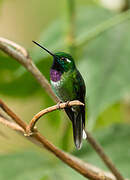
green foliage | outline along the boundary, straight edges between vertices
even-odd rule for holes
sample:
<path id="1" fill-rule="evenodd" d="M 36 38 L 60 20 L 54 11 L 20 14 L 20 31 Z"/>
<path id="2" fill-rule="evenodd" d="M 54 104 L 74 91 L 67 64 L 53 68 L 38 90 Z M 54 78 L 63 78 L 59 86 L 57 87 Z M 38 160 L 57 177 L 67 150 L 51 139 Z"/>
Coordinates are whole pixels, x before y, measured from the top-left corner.
<path id="1" fill-rule="evenodd" d="M 0 0 L 0 7 L 2 5 L 3 1 L 4 0 Z"/>
<path id="2" fill-rule="evenodd" d="M 77 46 L 77 54 L 79 54 L 76 60 L 78 60 L 77 64 L 86 82 L 87 90 L 87 99 L 86 99 L 88 110 L 88 128 L 92 129 L 95 125 L 97 118 L 109 107 L 114 104 L 118 102 L 127 94 L 129 94 L 130 90 L 129 80 L 130 74 L 129 68 L 130 66 L 129 55 L 130 57 L 129 48 L 129 25 L 129 21 L 127 21 L 113 28 L 108 31 L 101 34 L 101 35 L 91 42 L 86 42 L 83 47 Z M 0 52 L 0 69 L 1 73 L 0 84 L 0 92 L 7 95 L 14 96 L 23 97 L 32 95 L 34 93 L 39 92 L 40 95 L 44 96 L 44 103 L 47 107 L 51 104 L 50 99 L 47 95 L 41 88 L 32 75 L 11 58 L 7 56 Z M 100 7 L 92 5 L 94 6 L 81 7 L 77 9 L 76 14 L 76 40 L 79 45 L 88 38 L 92 31 L 96 33 L 99 26 L 116 16 L 115 14 L 108 11 Z M 66 51 L 67 47 L 65 41 L 66 36 L 64 28 L 65 24 L 62 17 L 51 24 L 46 31 L 42 32 L 39 38 L 39 42 L 44 45 L 49 49 L 54 52 L 59 51 Z M 30 51 L 32 57 L 37 66 L 47 79 L 49 80 L 49 71 L 52 63 L 52 59 L 48 55 L 47 53 L 41 50 L 41 49 L 34 45 L 34 47 Z M 53 115 L 49 115 L 48 117 L 53 127 L 54 121 L 50 119 L 52 119 Z M 55 122 L 58 126 L 59 121 Z M 57 120 L 59 117 L 57 115 Z M 99 126 L 96 124 L 97 128 Z"/>
<path id="3" fill-rule="evenodd" d="M 74 178 L 75 179 L 80 180 L 85 179 L 85 178 L 76 172 L 59 161 L 50 160 L 48 156 L 38 153 L 31 151 L 27 151 L 29 152 L 24 152 L 12 154 L 8 155 L 0 156 L 0 179 L 5 180 L 9 179 L 12 180 L 16 179 L 19 180 L 33 180 L 37 179 L 42 180 L 55 180 L 55 179 L 59 180 L 63 180 L 67 179 L 70 180 Z M 123 174 L 125 177 L 129 178 L 130 176 L 129 166 L 130 152 L 128 147 L 130 134 L 130 126 L 118 125 L 119 126 L 114 126 L 95 133 L 95 136 L 101 144 L 105 150 L 106 152 L 112 159 L 116 165 Z M 95 152 L 85 141 L 82 149 L 78 151 L 76 150 L 73 154 L 87 162 L 92 163 L 105 170 L 108 170 Z"/>
<path id="4" fill-rule="evenodd" d="M 130 25 L 129 21 L 124 21 L 130 17 L 130 12 L 118 15 L 96 5 L 86 6 L 85 5 L 81 7 L 79 5 L 76 10 L 75 39 L 76 45 L 76 63 L 78 68 L 83 76 L 84 77 L 87 89 L 87 98 L 86 98 L 88 122 L 86 123 L 88 130 L 99 129 L 99 131 L 95 133 L 95 136 L 100 142 L 107 153 L 124 175 L 126 177 L 130 177 L 129 165 L 130 153 L 128 148 L 130 135 L 129 126 L 121 124 L 121 125 L 108 128 L 102 128 L 116 122 L 120 123 L 124 120 L 121 116 L 122 112 L 120 106 L 124 103 L 122 101 L 125 97 L 130 95 L 130 69 L 129 71 L 130 63 L 130 53 L 129 49 L 130 45 L 130 38 L 129 33 Z M 29 180 L 37 179 L 41 180 L 62 179 L 85 179 L 83 177 L 62 163 L 60 162 L 49 161 L 50 157 L 45 158 L 45 154 L 35 153 L 37 152 L 26 152 L 1 156 L 0 157 L 0 179 L 5 180 L 10 179 L 25 180 Z M 0 51 L 0 93 L 9 96 L 22 98 L 32 96 L 33 98 L 34 93 L 43 98 L 43 104 L 42 109 L 53 104 L 53 101 L 41 87 L 31 74 L 29 73 L 13 59 Z M 56 143 L 66 151 L 70 151 L 72 147 L 72 129 L 69 122 L 64 125 L 63 112 L 57 111 L 46 116 L 47 124 L 41 122 L 40 131 L 44 131 L 45 136 L 47 131 L 57 140 Z M 68 45 L 66 42 L 67 36 L 66 31 L 68 28 L 62 16 L 51 23 L 46 30 L 41 31 L 38 42 L 46 47 L 53 52 L 64 51 L 68 51 Z M 36 65 L 49 81 L 49 72 L 52 62 L 51 56 L 33 44 L 33 48 L 29 50 L 32 58 Z M 84 144 L 83 148 L 79 151 L 75 151 L 74 154 L 80 158 L 96 165 L 106 170 L 106 168 L 99 158 L 89 145 Z"/>
<path id="5" fill-rule="evenodd" d="M 94 129 L 100 128 L 102 127 L 109 126 L 113 124 L 113 122 L 116 123 L 123 123 L 124 120 L 122 114 L 122 104 L 120 103 L 116 103 L 118 104 L 113 104 L 115 105 L 111 106 L 104 111 L 104 112 L 100 114 L 95 124 L 95 128 Z"/>
<path id="6" fill-rule="evenodd" d="M 102 146 L 104 150 L 107 154 L 113 161 L 116 166 L 119 170 L 124 176 L 125 177 L 130 177 L 129 164 L 130 156 L 130 152 L 128 147 L 129 145 L 130 130 L 129 132 L 130 127 L 129 125 L 125 125 L 121 124 L 119 125 L 115 125 L 108 128 L 101 129 L 101 130 L 96 132 L 94 135 L 95 137 Z M 77 151 L 73 154 L 84 160 L 97 166 L 98 167 L 102 168 L 105 170 L 107 170 L 106 166 L 104 164 L 99 157 L 96 152 L 93 151 L 89 144 L 87 146 L 85 142 L 83 148 L 79 152 Z M 87 154 L 86 152 L 87 150 Z"/>
<path id="7" fill-rule="evenodd" d="M 130 41 L 129 32 L 130 25 L 128 21 L 104 33 L 94 41 L 88 44 L 87 48 L 84 48 L 83 57 L 84 59 L 80 62 L 79 67 L 81 71 L 84 76 L 87 86 L 88 94 L 88 105 L 89 109 L 88 109 L 90 121 L 89 122 L 90 127 L 92 127 L 98 115 L 104 111 L 107 107 L 119 101 L 128 94 L 130 93 L 130 86 L 129 81 L 130 73 L 129 69 L 130 65 L 129 57 L 130 57 L 129 45 L 128 45 Z"/>
<path id="8" fill-rule="evenodd" d="M 5 155 L 0 157 L 1 161 L 0 170 L 1 171 L 0 175 L 0 179 L 5 180 L 9 179 L 12 180 L 16 179 L 19 180 L 25 179 L 23 180 L 33 180 L 40 179 L 44 176 L 42 175 L 48 175 L 48 169 L 50 166 L 50 162 L 49 164 L 48 158 L 47 160 L 44 156 L 37 154 L 39 153 L 29 152 L 24 152 L 22 153 L 15 154 L 9 155 Z M 51 165 L 52 167 L 52 162 Z M 8 163 L 8 167 L 7 165 Z"/>

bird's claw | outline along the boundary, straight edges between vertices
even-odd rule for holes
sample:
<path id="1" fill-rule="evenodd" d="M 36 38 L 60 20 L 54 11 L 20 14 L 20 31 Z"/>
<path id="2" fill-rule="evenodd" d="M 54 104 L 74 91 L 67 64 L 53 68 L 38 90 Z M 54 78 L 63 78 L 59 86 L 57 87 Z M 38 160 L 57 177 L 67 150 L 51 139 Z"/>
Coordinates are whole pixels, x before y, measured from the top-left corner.
<path id="1" fill-rule="evenodd" d="M 59 101 L 57 104 L 58 108 L 56 108 L 60 110 L 61 108 L 60 107 L 60 103 L 61 105 L 62 101 Z"/>
<path id="2" fill-rule="evenodd" d="M 56 108 L 60 110 L 61 108 L 60 109 L 60 104 L 63 102 L 61 101 L 60 100 L 57 104 L 58 108 Z M 71 101 L 67 101 L 66 100 L 65 105 L 67 108 L 69 106 L 69 102 Z"/>
<path id="3" fill-rule="evenodd" d="M 69 102 L 71 101 L 67 101 L 66 103 L 66 107 L 70 106 L 69 105 Z"/>

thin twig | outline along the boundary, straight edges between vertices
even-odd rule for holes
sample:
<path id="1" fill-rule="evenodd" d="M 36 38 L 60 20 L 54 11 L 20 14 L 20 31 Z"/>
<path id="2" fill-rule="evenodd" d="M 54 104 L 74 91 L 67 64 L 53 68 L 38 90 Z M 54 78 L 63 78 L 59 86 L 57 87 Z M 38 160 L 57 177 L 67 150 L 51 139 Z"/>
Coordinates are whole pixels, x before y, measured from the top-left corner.
<path id="1" fill-rule="evenodd" d="M 25 130 L 25 127 L 28 125 L 26 123 L 19 118 L 18 119 L 18 115 L 17 117 L 15 113 L 12 113 L 14 112 L 9 109 L 11 108 L 7 108 L 9 107 L 0 99 L 0 106 L 3 110 L 3 111 L 7 113 L 8 115 L 9 116 L 21 127 Z"/>
<path id="2" fill-rule="evenodd" d="M 87 135 L 87 139 L 86 139 L 95 150 L 107 166 L 116 177 L 118 180 L 124 180 L 124 179 L 120 173 L 115 167 L 115 166 L 111 160 L 105 153 L 102 147 L 101 146 L 93 137 L 86 129 L 85 131 Z"/>
<path id="3" fill-rule="evenodd" d="M 0 39 L 1 49 L 3 47 L 4 49 L 6 45 L 10 46 L 11 47 L 22 54 L 25 58 L 26 57 L 28 56 L 28 51 L 27 53 L 26 49 L 12 41 L 9 40 L 2 37 L 0 37 Z M 4 44 L 5 44 L 5 45 L 4 46 Z"/>
<path id="4" fill-rule="evenodd" d="M 65 163 L 69 165 L 70 167 L 74 169 L 85 177 L 94 180 L 115 180 L 115 178 L 112 174 L 105 172 L 98 168 L 94 166 L 84 162 L 81 160 L 69 154 L 62 151 L 56 147 L 51 143 L 43 136 L 37 131 L 33 136 L 29 137 L 26 138 L 31 141 L 37 145 L 42 145 L 56 156 Z M 16 123 L 13 123 L 9 121 L 7 123 L 7 120 L 1 117 L 0 120 L 1 123 L 5 125 L 12 129 L 24 134 L 24 129 L 28 128 L 27 127 L 27 125 L 23 123 L 22 124 L 24 124 L 24 128 L 22 129 L 19 128 L 20 125 L 21 127 L 21 123 L 19 123 L 23 121 L 1 100 L 1 106 L 4 111 L 16 122 L 19 124 L 17 126 Z"/>
<path id="5" fill-rule="evenodd" d="M 74 106 L 80 105 L 84 105 L 84 104 L 77 100 L 73 101 L 63 103 L 59 103 L 56 105 L 50 107 L 43 110 L 42 110 L 35 115 L 32 119 L 27 127 L 26 131 L 26 135 L 30 136 L 32 133 L 35 125 L 39 118 L 48 113 L 54 111 L 58 109 L 64 109 L 65 107 Z"/>
<path id="6" fill-rule="evenodd" d="M 16 131 L 18 131 L 24 133 L 24 131 L 20 126 L 13 122 L 11 122 L 5 119 L 4 117 L 0 116 L 0 123 Z"/>
<path id="7" fill-rule="evenodd" d="M 0 37 L 0 49 L 4 51 L 5 53 L 9 55 L 15 59 L 25 67 L 28 71 L 32 73 L 32 74 L 37 80 L 40 84 L 52 98 L 55 102 L 57 102 L 59 101 L 55 94 L 53 92 L 49 83 L 39 70 L 37 68 L 34 63 L 33 63 L 31 58 L 29 56 L 27 57 L 24 56 L 24 54 L 22 54 L 11 48 L 3 41 L 3 38 L 2 41 Z M 113 166 L 113 162 L 112 165 L 110 160 L 109 165 L 109 167 L 108 165 L 104 159 L 104 158 L 105 157 L 101 156 L 101 152 L 94 146 L 93 147 L 97 153 L 98 153 L 101 158 L 105 163 L 106 165 L 111 171 L 115 176 L 118 180 L 124 180 L 123 176 L 121 176 L 119 171 L 115 168 L 117 167 L 113 168 L 117 170 L 116 171 L 112 170 Z M 91 137 L 92 139 L 89 139 L 89 143 L 91 144 L 92 143 L 91 140 L 94 139 L 95 143 L 96 141 L 92 136 L 91 134 Z M 25 126 L 27 125 L 23 124 L 23 126 L 21 126 L 24 130 L 26 129 Z M 99 149 L 101 150 L 103 154 L 105 154 L 103 150 L 104 149 Z M 11 45 L 13 48 L 13 43 Z M 117 174 L 118 171 L 118 176 Z"/>

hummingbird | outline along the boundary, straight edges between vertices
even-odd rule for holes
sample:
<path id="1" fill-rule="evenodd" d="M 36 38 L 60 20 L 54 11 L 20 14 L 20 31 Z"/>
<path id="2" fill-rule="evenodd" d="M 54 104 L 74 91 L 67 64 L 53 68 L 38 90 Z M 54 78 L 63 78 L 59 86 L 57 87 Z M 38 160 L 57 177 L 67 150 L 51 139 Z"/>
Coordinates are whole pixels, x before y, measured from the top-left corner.
<path id="1" fill-rule="evenodd" d="M 33 41 L 34 43 L 43 49 L 50 54 L 53 58 L 53 62 L 50 71 L 50 80 L 52 88 L 52 89 L 61 102 L 66 102 L 76 100 L 78 100 L 84 103 L 84 106 L 74 106 L 70 107 L 66 106 L 65 111 L 72 123 L 73 131 L 73 136 L 75 145 L 77 149 L 80 149 L 82 145 L 82 141 L 85 131 L 84 132 L 85 125 L 85 97 L 86 89 L 84 81 L 80 73 L 76 67 L 73 57 L 69 54 L 64 52 L 61 52 L 53 53 L 44 47 L 37 43 L 38 42 Z"/>

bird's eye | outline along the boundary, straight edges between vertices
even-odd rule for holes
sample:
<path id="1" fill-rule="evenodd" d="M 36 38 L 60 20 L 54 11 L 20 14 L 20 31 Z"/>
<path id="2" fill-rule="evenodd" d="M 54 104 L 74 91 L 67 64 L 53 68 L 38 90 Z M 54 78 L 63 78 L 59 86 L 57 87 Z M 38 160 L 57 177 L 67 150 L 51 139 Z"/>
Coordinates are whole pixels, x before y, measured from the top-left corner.
<path id="1" fill-rule="evenodd" d="M 61 57 L 61 60 L 66 61 L 66 58 L 65 57 Z"/>
<path id="2" fill-rule="evenodd" d="M 61 60 L 65 61 L 69 63 L 71 62 L 68 58 L 62 57 L 61 56 Z"/>

